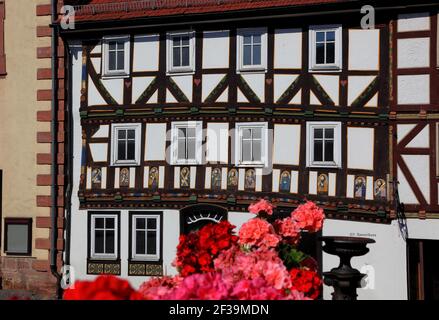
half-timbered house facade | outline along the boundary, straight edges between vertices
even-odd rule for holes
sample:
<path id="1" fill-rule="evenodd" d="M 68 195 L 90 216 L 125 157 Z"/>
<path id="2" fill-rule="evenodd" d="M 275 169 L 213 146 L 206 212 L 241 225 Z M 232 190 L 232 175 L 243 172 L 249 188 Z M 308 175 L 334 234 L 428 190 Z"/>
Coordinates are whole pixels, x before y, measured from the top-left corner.
<path id="1" fill-rule="evenodd" d="M 179 236 L 208 222 L 226 219 L 238 227 L 252 216 L 247 213 L 248 205 L 260 198 L 270 199 L 277 207 L 278 214 L 288 213 L 308 198 L 325 209 L 328 219 L 323 234 L 375 237 L 379 244 L 361 262 L 376 280 L 363 295 L 367 298 L 406 298 L 405 246 L 396 220 L 393 179 L 400 179 L 399 192 L 407 209 L 419 212 L 437 209 L 436 165 L 436 124 L 429 112 L 437 105 L 437 57 L 433 50 L 437 45 L 437 7 L 426 9 L 427 17 L 401 18 L 396 8 L 376 8 L 374 28 L 363 28 L 360 1 L 220 1 L 204 0 L 187 7 L 174 3 L 152 8 L 150 1 L 126 1 L 115 4 L 110 1 L 91 1 L 75 8 L 75 29 L 61 31 L 68 47 L 69 105 L 71 117 L 68 141 L 73 190 L 67 209 L 69 250 L 65 253 L 78 279 L 103 274 L 119 274 L 138 286 L 146 277 L 175 273 L 172 263 Z M 405 120 L 399 110 L 418 113 L 422 119 Z M 336 262 L 324 255 L 322 265 L 327 270 Z M 431 182 L 431 189 L 424 189 L 423 173 Z M 412 164 L 420 173 L 409 174 Z"/>

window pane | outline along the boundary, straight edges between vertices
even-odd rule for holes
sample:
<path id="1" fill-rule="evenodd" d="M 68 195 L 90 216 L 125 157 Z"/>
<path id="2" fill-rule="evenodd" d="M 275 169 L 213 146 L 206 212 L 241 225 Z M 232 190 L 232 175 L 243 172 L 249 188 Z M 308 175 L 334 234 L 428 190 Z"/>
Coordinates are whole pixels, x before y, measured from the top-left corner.
<path id="1" fill-rule="evenodd" d="M 188 66 L 190 65 L 190 61 L 189 56 L 190 48 L 188 47 L 183 47 L 182 50 L 182 61 L 181 66 Z"/>
<path id="2" fill-rule="evenodd" d="M 316 41 L 319 42 L 324 42 L 325 40 L 325 32 L 316 32 Z"/>
<path id="3" fill-rule="evenodd" d="M 157 254 L 157 247 L 156 249 L 157 243 L 157 235 L 156 231 L 148 231 L 147 244 L 147 254 L 152 254 L 150 255 Z"/>
<path id="4" fill-rule="evenodd" d="M 135 160 L 135 141 L 133 140 L 129 140 L 128 143 L 127 160 Z"/>
<path id="5" fill-rule="evenodd" d="M 249 45 L 244 45 L 244 49 L 243 62 L 244 65 L 252 65 L 251 56 L 251 48 L 253 48 Z"/>
<path id="6" fill-rule="evenodd" d="M 108 66 L 109 70 L 116 70 L 116 52 L 112 51 L 114 52 L 109 52 L 109 64 Z"/>
<path id="7" fill-rule="evenodd" d="M 254 35 L 253 38 L 253 43 L 256 44 L 261 44 L 261 36 L 259 33 L 258 35 Z"/>
<path id="8" fill-rule="evenodd" d="M 126 137 L 126 130 L 118 130 L 118 139 L 125 139 Z"/>
<path id="9" fill-rule="evenodd" d="M 128 135 L 128 139 L 135 139 L 135 130 L 129 130 L 127 131 Z"/>
<path id="10" fill-rule="evenodd" d="M 119 141 L 118 144 L 118 156 L 117 160 L 127 160 L 126 157 L 126 142 L 124 141 Z"/>
<path id="11" fill-rule="evenodd" d="M 334 129 L 325 129 L 325 138 L 328 139 L 333 139 L 334 137 Z"/>
<path id="12" fill-rule="evenodd" d="M 330 140 L 331 141 L 325 141 L 325 161 L 334 161 L 334 142 Z"/>
<path id="13" fill-rule="evenodd" d="M 148 219 L 147 224 L 148 229 L 156 229 L 157 227 L 157 220 L 155 219 Z"/>
<path id="14" fill-rule="evenodd" d="M 243 140 L 242 143 L 242 160 L 245 161 L 252 161 L 251 152 L 251 141 L 249 140 Z"/>
<path id="15" fill-rule="evenodd" d="M 252 36 L 250 35 L 244 35 L 243 39 L 243 43 L 246 44 L 251 44 L 251 40 Z"/>
<path id="16" fill-rule="evenodd" d="M 195 138 L 196 136 L 196 129 L 194 128 L 188 128 L 187 130 L 187 134 L 188 138 Z"/>
<path id="17" fill-rule="evenodd" d="M 195 159 L 196 157 L 196 141 L 193 139 L 189 140 L 188 141 L 188 159 Z"/>
<path id="18" fill-rule="evenodd" d="M 181 37 L 176 36 L 174 37 L 173 38 L 173 47 L 176 48 L 174 47 L 179 47 L 181 42 Z"/>
<path id="19" fill-rule="evenodd" d="M 186 144 L 185 140 L 180 139 L 179 141 L 178 139 L 178 159 L 183 160 L 181 159 L 186 159 L 186 152 L 185 147 L 186 149 Z"/>
<path id="20" fill-rule="evenodd" d="M 254 45 L 253 50 L 253 65 L 260 65 L 261 63 L 261 45 Z"/>
<path id="21" fill-rule="evenodd" d="M 324 53 L 325 47 L 323 43 L 317 43 L 316 46 L 316 63 L 319 64 L 324 64 L 325 62 L 325 51 Z"/>
<path id="22" fill-rule="evenodd" d="M 145 254 L 145 231 L 137 231 L 136 234 L 136 254 Z"/>
<path id="23" fill-rule="evenodd" d="M 260 128 L 254 128 L 253 131 L 253 138 L 256 139 L 261 139 L 262 137 L 262 129 Z"/>
<path id="24" fill-rule="evenodd" d="M 181 58 L 180 53 L 180 47 L 179 49 L 178 47 L 173 49 L 173 65 L 174 67 L 178 67 L 181 66 L 181 61 L 180 63 Z"/>
<path id="25" fill-rule="evenodd" d="M 326 51 L 327 49 L 326 56 L 326 63 L 335 63 L 335 43 L 327 43 Z"/>
<path id="26" fill-rule="evenodd" d="M 7 251 L 14 253 L 28 253 L 28 225 L 22 224 L 7 224 Z"/>
<path id="27" fill-rule="evenodd" d="M 314 161 L 323 161 L 323 145 L 322 141 L 318 140 L 317 140 L 315 141 L 314 142 Z"/>
<path id="28" fill-rule="evenodd" d="M 335 31 L 330 31 L 326 33 L 326 41 L 335 41 Z"/>
<path id="29" fill-rule="evenodd" d="M 95 253 L 100 254 L 105 253 L 104 250 L 104 231 L 102 230 L 96 230 L 95 233 Z"/>
<path id="30" fill-rule="evenodd" d="M 242 131 L 242 135 L 243 139 L 251 139 L 251 134 L 252 130 L 249 128 L 244 128 Z"/>
<path id="31" fill-rule="evenodd" d="M 115 225 L 115 219 L 113 218 L 106 218 L 105 221 L 105 225 L 106 229 L 114 229 Z"/>
<path id="32" fill-rule="evenodd" d="M 95 228 L 104 228 L 104 226 L 105 218 L 95 218 Z"/>
<path id="33" fill-rule="evenodd" d="M 117 54 L 117 70 L 124 70 L 124 51 L 118 51 Z"/>
<path id="34" fill-rule="evenodd" d="M 253 161 L 261 161 L 262 157 L 262 142 L 260 141 L 254 141 L 253 144 Z"/>
<path id="35" fill-rule="evenodd" d="M 178 138 L 185 138 L 186 136 L 186 128 L 178 128 Z"/>
<path id="36" fill-rule="evenodd" d="M 323 138 L 323 129 L 314 129 L 314 138 L 318 138 L 319 139 Z"/>
<path id="37" fill-rule="evenodd" d="M 185 46 L 189 46 L 189 38 L 190 40 L 189 36 L 185 36 L 181 38 L 182 40 L 182 45 Z"/>
<path id="38" fill-rule="evenodd" d="M 113 230 L 107 230 L 106 233 L 106 237 L 105 242 L 106 246 L 105 249 L 105 253 L 110 254 L 114 254 L 115 252 L 114 242 L 115 238 L 115 234 Z"/>
<path id="39" fill-rule="evenodd" d="M 136 218 L 136 229 L 145 229 L 145 219 L 143 218 Z"/>
<path id="40" fill-rule="evenodd" d="M 116 42 L 109 42 L 108 47 L 109 45 L 109 50 L 111 51 L 116 50 Z"/>

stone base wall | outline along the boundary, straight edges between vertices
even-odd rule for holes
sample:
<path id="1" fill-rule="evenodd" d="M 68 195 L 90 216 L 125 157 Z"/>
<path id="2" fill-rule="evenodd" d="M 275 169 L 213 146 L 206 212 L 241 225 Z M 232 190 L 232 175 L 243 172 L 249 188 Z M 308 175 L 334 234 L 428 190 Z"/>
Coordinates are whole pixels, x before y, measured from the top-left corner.
<path id="1" fill-rule="evenodd" d="M 2 256 L 0 259 L 0 299 L 7 299 L 13 297 L 28 299 L 56 299 L 56 278 L 49 272 L 45 271 L 43 272 L 37 271 L 32 267 L 36 260 L 37 259 L 26 257 L 12 257 Z M 19 293 L 24 290 L 25 294 Z"/>

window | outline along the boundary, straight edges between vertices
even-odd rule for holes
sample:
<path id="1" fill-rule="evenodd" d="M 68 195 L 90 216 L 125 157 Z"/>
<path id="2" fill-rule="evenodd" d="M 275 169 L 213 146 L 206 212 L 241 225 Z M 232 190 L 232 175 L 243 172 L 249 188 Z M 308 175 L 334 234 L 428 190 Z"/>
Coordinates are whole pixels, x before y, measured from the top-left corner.
<path id="1" fill-rule="evenodd" d="M 202 142 L 202 122 L 194 122 L 176 122 L 172 123 L 172 144 L 173 146 L 171 156 L 171 164 L 201 164 Z"/>
<path id="2" fill-rule="evenodd" d="M 140 154 L 141 124 L 113 124 L 112 127 L 112 162 L 111 162 L 113 166 L 124 165 L 140 165 Z"/>
<path id="3" fill-rule="evenodd" d="M 267 140 L 268 130 L 267 123 L 237 123 L 235 133 L 235 144 L 237 148 L 235 150 L 235 162 L 237 166 L 267 166 Z"/>
<path id="4" fill-rule="evenodd" d="M 128 76 L 130 71 L 130 41 L 129 36 L 125 36 L 121 37 L 103 37 L 103 64 L 104 68 L 103 77 L 121 77 Z"/>
<path id="5" fill-rule="evenodd" d="M 169 33 L 168 36 L 167 46 L 168 54 L 167 69 L 168 73 L 174 73 L 181 72 L 186 73 L 195 71 L 195 41 L 194 32 L 177 32 L 175 33 Z"/>
<path id="6" fill-rule="evenodd" d="M 6 58 L 5 54 L 4 35 L 4 30 L 5 10 L 5 4 L 3 0 L 0 0 L 0 76 L 2 76 L 6 75 Z"/>
<path id="7" fill-rule="evenodd" d="M 337 122 L 307 122 L 307 167 L 341 167 L 341 123 Z"/>
<path id="8" fill-rule="evenodd" d="M 15 255 L 30 256 L 32 248 L 32 219 L 28 218 L 5 218 L 5 240 L 4 238 L 5 249 L 4 250 L 7 255 Z"/>
<path id="9" fill-rule="evenodd" d="M 118 214 L 96 214 L 91 214 L 90 239 L 91 240 L 90 253 L 91 258 L 96 259 L 103 259 L 114 260 L 118 258 Z"/>
<path id="10" fill-rule="evenodd" d="M 341 36 L 342 30 L 342 26 L 317 26 L 313 27 L 310 27 L 310 68 L 312 70 L 340 70 L 342 66 L 342 41 Z"/>
<path id="11" fill-rule="evenodd" d="M 161 256 L 161 218 L 160 214 L 132 214 L 131 219 L 131 259 L 138 261 L 159 261 Z"/>
<path id="12" fill-rule="evenodd" d="M 263 28 L 261 29 L 242 29 L 238 30 L 238 71 L 266 71 L 267 67 L 267 30 Z"/>

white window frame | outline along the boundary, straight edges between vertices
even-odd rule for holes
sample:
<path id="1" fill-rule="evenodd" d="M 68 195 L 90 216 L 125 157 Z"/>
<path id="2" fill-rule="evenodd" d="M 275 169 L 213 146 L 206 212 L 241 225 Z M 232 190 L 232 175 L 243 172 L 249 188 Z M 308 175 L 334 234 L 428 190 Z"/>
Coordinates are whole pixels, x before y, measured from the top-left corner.
<path id="1" fill-rule="evenodd" d="M 172 74 L 176 73 L 183 74 L 193 74 L 195 71 L 195 31 L 179 31 L 177 32 L 171 32 L 167 33 L 167 74 Z M 189 47 L 190 45 L 189 54 L 189 66 L 174 67 L 173 60 L 173 37 L 183 36 L 185 35 L 189 36 Z"/>
<path id="2" fill-rule="evenodd" d="M 160 218 L 161 218 L 159 214 L 133 214 L 131 218 L 132 219 L 131 224 L 131 241 L 132 245 L 131 250 L 131 259 L 135 261 L 153 261 L 155 262 L 160 260 L 160 256 L 161 252 L 160 253 L 161 243 L 161 223 Z M 149 254 L 136 254 L 136 230 L 137 232 L 136 223 L 137 218 L 148 219 L 156 219 L 156 254 L 153 255 Z M 147 221 L 145 227 L 145 232 L 147 233 L 148 229 L 147 226 Z M 145 242 L 147 242 L 147 234 L 145 235 Z M 145 248 L 147 248 L 147 243 L 145 243 Z"/>
<path id="3" fill-rule="evenodd" d="M 306 127 L 307 137 L 306 144 L 307 150 L 306 159 L 307 163 L 307 167 L 318 168 L 342 168 L 342 160 L 341 129 L 342 125 L 341 122 L 307 122 Z M 334 161 L 325 162 L 319 161 L 314 161 L 314 129 L 330 129 L 330 128 L 334 129 Z"/>
<path id="4" fill-rule="evenodd" d="M 119 223 L 117 214 L 105 214 L 97 213 L 95 214 L 91 214 L 91 224 L 89 232 L 90 232 L 90 242 L 91 240 L 90 249 L 90 258 L 98 260 L 116 260 L 118 257 L 118 253 L 119 231 Z M 114 254 L 104 254 L 95 252 L 95 222 L 96 218 L 115 218 L 114 225 Z M 105 225 L 104 228 L 105 231 Z M 105 240 L 104 243 L 105 245 Z"/>
<path id="5" fill-rule="evenodd" d="M 341 71 L 342 67 L 342 25 L 322 25 L 318 26 L 309 26 L 309 67 L 310 71 Z M 330 64 L 318 64 L 316 60 L 317 60 L 316 51 L 316 33 L 324 31 L 335 31 L 335 62 Z"/>
<path id="6" fill-rule="evenodd" d="M 130 73 L 130 35 L 124 35 L 122 36 L 109 36 L 103 37 L 102 42 L 102 65 L 103 67 L 102 78 L 124 78 L 129 77 Z M 113 41 L 124 41 L 124 70 L 109 70 L 109 43 Z"/>
<path id="7" fill-rule="evenodd" d="M 171 165 L 202 165 L 202 139 L 203 141 L 202 121 L 180 121 L 178 122 L 172 122 L 171 133 L 172 139 L 171 141 L 172 145 L 171 152 Z M 195 128 L 196 136 L 195 159 L 178 159 L 178 128 Z"/>
<path id="8" fill-rule="evenodd" d="M 268 48 L 267 43 L 268 41 L 267 28 L 247 28 L 243 29 L 238 29 L 237 32 L 237 73 L 248 72 L 267 72 L 267 54 Z M 244 35 L 258 34 L 261 34 L 261 65 L 244 65 Z"/>
<path id="9" fill-rule="evenodd" d="M 268 122 L 243 122 L 241 123 L 235 123 L 235 166 L 240 167 L 268 167 Z M 258 128 L 262 129 L 261 136 L 261 161 L 242 161 L 242 134 L 244 128 Z"/>
<path id="10" fill-rule="evenodd" d="M 116 124 L 112 124 L 111 152 L 111 166 L 124 166 L 129 165 L 136 166 L 140 165 L 141 145 L 141 130 L 142 124 L 138 123 L 120 123 Z M 135 130 L 135 160 L 118 160 L 118 130 Z"/>

